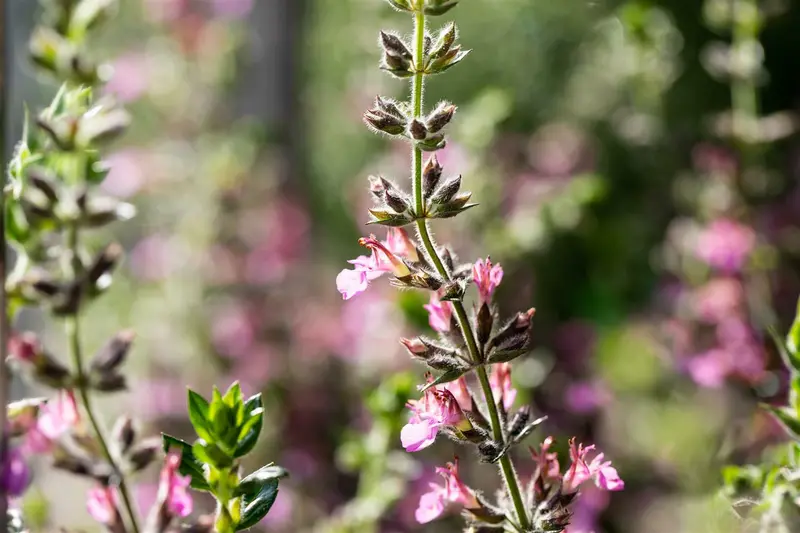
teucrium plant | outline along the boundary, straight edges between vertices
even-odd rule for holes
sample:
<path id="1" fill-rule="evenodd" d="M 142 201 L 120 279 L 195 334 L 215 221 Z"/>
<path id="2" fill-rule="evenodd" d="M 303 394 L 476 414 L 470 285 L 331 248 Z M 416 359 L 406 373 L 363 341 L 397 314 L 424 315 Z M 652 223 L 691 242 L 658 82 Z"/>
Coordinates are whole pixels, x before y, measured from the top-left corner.
<path id="1" fill-rule="evenodd" d="M 250 528 L 265 517 L 277 497 L 279 480 L 288 474 L 282 467 L 269 464 L 242 478 L 240 460 L 254 448 L 262 428 L 264 415 L 260 393 L 245 400 L 238 382 L 234 383 L 223 396 L 215 386 L 210 402 L 194 391 L 188 389 L 188 404 L 190 420 L 198 436 L 197 440 L 192 444 L 168 435 L 162 435 L 165 452 L 173 448 L 181 451 L 180 473 L 190 477 L 192 489 L 210 492 L 217 501 L 215 530 L 220 533 L 239 531 Z"/>
<path id="2" fill-rule="evenodd" d="M 503 270 L 488 259 L 460 265 L 451 249 L 433 243 L 428 220 L 454 217 L 473 206 L 470 193 L 461 191 L 462 176 L 446 177 L 435 153 L 446 145 L 445 128 L 453 118 L 457 107 L 445 101 L 426 112 L 422 103 L 426 77 L 444 72 L 464 59 L 468 53 L 457 44 L 458 32 L 453 22 L 433 34 L 426 28 L 427 17 L 442 15 L 456 6 L 458 0 L 387 0 L 395 9 L 412 14 L 414 25 L 413 42 L 407 43 L 397 33 L 381 32 L 379 41 L 383 51 L 381 68 L 396 77 L 411 79 L 411 102 L 400 102 L 379 96 L 364 117 L 366 124 L 377 132 L 410 142 L 412 155 L 411 194 L 385 176 L 370 177 L 370 189 L 376 201 L 369 223 L 389 227 L 386 241 L 370 236 L 358 242 L 372 251 L 370 256 L 361 256 L 351 261 L 353 268 L 340 272 L 336 286 L 346 300 L 367 289 L 370 281 L 389 273 L 395 286 L 431 291 L 431 300 L 427 307 L 431 325 L 439 334 L 438 340 L 424 337 L 400 340 L 414 358 L 424 363 L 437 375 L 429 374 L 420 400 L 410 403 L 412 417 L 400 434 L 405 450 L 414 452 L 432 444 L 439 432 L 460 443 L 474 445 L 482 462 L 498 464 L 504 487 L 495 503 L 465 485 L 460 477 L 457 460 L 436 471 L 445 479 L 445 487 L 435 487 L 421 498 L 417 516 L 419 522 L 434 520 L 453 504 L 463 509 L 468 531 L 486 528 L 536 533 L 565 531 L 571 515 L 570 507 L 581 483 L 591 478 L 603 489 L 620 490 L 624 484 L 601 453 L 588 462 L 587 456 L 595 447 L 570 444 L 571 467 L 562 475 L 555 453 L 548 451 L 553 439 L 548 439 L 533 456 L 537 463 L 536 473 L 523 490 L 508 451 L 530 434 L 543 418 L 533 419 L 527 406 L 511 413 L 516 393 L 511 384 L 510 362 L 527 352 L 534 309 L 518 313 L 501 325 L 492 301 L 494 291 L 502 279 Z M 480 296 L 471 317 L 463 303 L 469 283 L 474 283 Z M 402 227 L 414 224 L 417 238 L 414 243 Z M 466 377 L 476 377 L 478 395 L 474 395 Z M 425 163 L 422 159 L 425 152 L 434 152 Z"/>
<path id="3" fill-rule="evenodd" d="M 116 10 L 116 0 L 50 0 L 43 2 L 43 16 L 31 39 L 30 50 L 35 65 L 62 84 L 49 106 L 31 118 L 26 112 L 24 131 L 8 167 L 4 198 L 5 237 L 16 252 L 16 262 L 5 283 L 11 317 L 23 306 L 41 308 L 63 326 L 71 365 L 63 362 L 32 333 L 16 334 L 10 341 L 11 362 L 32 380 L 57 391 L 52 398 L 22 400 L 6 406 L 7 422 L 2 435 L 12 439 L 0 458 L 0 496 L 20 496 L 29 484 L 28 455 L 47 455 L 55 467 L 89 479 L 95 484 L 86 497 L 88 511 L 108 532 L 157 533 L 180 530 L 232 532 L 249 528 L 265 516 L 276 497 L 278 480 L 286 471 L 270 464 L 241 479 L 238 461 L 255 447 L 264 420 L 260 394 L 245 401 L 238 385 L 233 385 L 223 397 L 216 389 L 210 403 L 190 390 L 189 415 L 201 438 L 193 446 L 164 435 L 163 446 L 168 453 L 161 470 L 158 496 L 145 524 L 140 521 L 129 491 L 129 476 L 146 468 L 158 457 L 162 443 L 157 439 L 139 439 L 136 423 L 122 415 L 107 433 L 93 402 L 95 395 L 126 390 L 128 381 L 122 369 L 135 336 L 129 331 L 118 332 L 87 361 L 81 333 L 82 320 L 87 307 L 110 286 L 112 274 L 122 255 L 122 247 L 115 243 L 97 247 L 89 233 L 135 215 L 133 206 L 101 194 L 99 187 L 109 170 L 102 160 L 105 145 L 125 130 L 130 116 L 111 99 L 94 96 L 107 68 L 94 62 L 86 39 Z M 193 512 L 188 486 L 213 493 L 219 503 L 215 522 L 203 518 L 183 525 L 177 522 Z M 4 516 L 8 531 L 25 529 L 17 512 Z"/>

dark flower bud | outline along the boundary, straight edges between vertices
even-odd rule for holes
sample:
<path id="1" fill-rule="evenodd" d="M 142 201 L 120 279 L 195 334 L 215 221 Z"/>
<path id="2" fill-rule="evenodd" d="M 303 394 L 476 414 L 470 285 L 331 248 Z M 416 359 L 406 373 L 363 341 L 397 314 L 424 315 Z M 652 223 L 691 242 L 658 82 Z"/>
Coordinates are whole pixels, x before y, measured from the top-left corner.
<path id="1" fill-rule="evenodd" d="M 491 333 L 494 319 L 493 314 L 487 303 L 483 302 L 478 311 L 476 319 L 476 330 L 478 342 L 482 347 L 487 342 Z"/>
<path id="2" fill-rule="evenodd" d="M 466 290 L 467 282 L 464 280 L 454 280 L 446 283 L 440 297 L 440 301 L 462 301 Z"/>
<path id="3" fill-rule="evenodd" d="M 422 289 L 435 291 L 442 287 L 442 283 L 438 278 L 434 277 L 428 273 L 420 270 L 404 276 L 396 276 L 392 282 L 396 286 Z"/>
<path id="4" fill-rule="evenodd" d="M 124 375 L 113 373 L 104 373 L 100 374 L 95 374 L 90 377 L 90 387 L 99 392 L 118 392 L 127 390 L 127 381 Z"/>
<path id="5" fill-rule="evenodd" d="M 92 263 L 86 271 L 86 280 L 93 289 L 102 290 L 108 287 L 111 282 L 111 273 L 118 263 L 122 256 L 123 250 L 119 244 L 115 243 L 111 243 L 97 255 Z"/>
<path id="6" fill-rule="evenodd" d="M 41 347 L 35 334 L 27 332 L 20 335 L 14 336 L 9 342 L 9 351 L 13 359 L 23 362 L 31 372 L 32 377 L 38 382 L 57 389 L 68 388 L 72 382 L 72 376 L 68 368 L 67 368 Z"/>
<path id="7" fill-rule="evenodd" d="M 77 475 L 92 478 L 96 480 L 103 485 L 108 485 L 115 476 L 113 468 L 107 463 L 89 455 L 86 451 L 78 447 L 73 441 L 67 440 L 62 440 L 53 451 L 53 466 L 58 469 L 64 470 Z"/>
<path id="8" fill-rule="evenodd" d="M 423 140 L 427 138 L 428 132 L 426 126 L 422 122 L 417 119 L 413 119 L 409 124 L 408 128 L 409 134 L 413 139 L 418 140 Z"/>
<path id="9" fill-rule="evenodd" d="M 487 361 L 490 363 L 498 363 L 510 361 L 518 357 L 526 352 L 530 341 L 531 322 L 536 310 L 532 308 L 524 313 L 519 313 L 490 340 L 487 346 L 489 354 Z"/>
<path id="10" fill-rule="evenodd" d="M 382 31 L 380 33 L 382 47 L 386 54 L 391 56 L 410 60 L 413 57 L 411 52 L 403 41 L 395 35 Z"/>
<path id="11" fill-rule="evenodd" d="M 45 198 L 47 205 L 52 205 L 58 203 L 59 199 L 55 178 L 48 173 L 47 170 L 41 167 L 35 167 L 27 170 L 27 183 Z"/>
<path id="12" fill-rule="evenodd" d="M 436 205 L 425 214 L 429 218 L 450 218 L 455 216 L 466 210 L 476 206 L 478 203 L 468 203 L 473 193 L 466 191 L 456 194 L 450 201 Z"/>
<path id="13" fill-rule="evenodd" d="M 51 310 L 57 316 L 67 316 L 74 315 L 79 309 L 83 294 L 82 282 L 78 280 L 62 286 L 51 302 Z"/>
<path id="14" fill-rule="evenodd" d="M 75 144 L 81 147 L 87 147 L 99 143 L 109 142 L 123 133 L 130 123 L 130 115 L 121 107 L 100 104 L 95 106 L 80 117 L 77 133 L 75 137 Z"/>
<path id="15" fill-rule="evenodd" d="M 384 198 L 387 205 L 392 209 L 398 213 L 403 213 L 409 209 L 409 203 L 404 194 L 390 182 L 384 178 L 380 178 L 384 191 Z"/>
<path id="16" fill-rule="evenodd" d="M 427 357 L 429 353 L 429 349 L 422 341 L 420 338 L 416 338 L 412 339 L 401 338 L 400 341 L 405 347 L 413 357 L 419 357 L 423 358 Z"/>
<path id="17" fill-rule="evenodd" d="M 364 120 L 367 125 L 377 131 L 393 135 L 399 135 L 404 133 L 406 126 L 405 121 L 391 115 L 379 109 L 371 109 L 364 114 Z"/>
<path id="18" fill-rule="evenodd" d="M 448 179 L 437 188 L 430 197 L 430 202 L 433 204 L 444 204 L 450 201 L 459 191 L 461 187 L 462 181 L 461 175 L 459 175 Z"/>
<path id="19" fill-rule="evenodd" d="M 84 194 L 79 200 L 78 204 L 81 211 L 81 223 L 86 227 L 101 227 L 112 222 L 129 220 L 135 216 L 136 210 L 132 204 L 121 202 L 115 199 L 106 197 L 88 197 Z"/>
<path id="20" fill-rule="evenodd" d="M 469 369 L 470 365 L 464 358 L 460 356 L 458 351 L 445 346 L 440 345 L 426 339 L 418 337 L 414 339 L 401 339 L 401 342 L 414 358 L 423 362 L 433 369 L 446 372 L 451 371 L 458 371 L 462 373 Z"/>
<path id="21" fill-rule="evenodd" d="M 397 102 L 390 99 L 384 98 L 380 96 L 376 96 L 376 107 L 382 111 L 387 114 L 403 121 L 407 121 L 407 116 L 400 108 Z"/>
<path id="22" fill-rule="evenodd" d="M 456 110 L 456 106 L 451 104 L 442 103 L 431 113 L 427 116 L 426 123 L 427 130 L 431 133 L 437 133 L 445 127 L 452 119 Z"/>
<path id="23" fill-rule="evenodd" d="M 469 50 L 462 50 L 460 45 L 454 45 L 447 52 L 431 61 L 426 68 L 426 73 L 431 74 L 437 74 L 445 71 L 462 61 L 470 52 Z"/>
<path id="24" fill-rule="evenodd" d="M 423 170 L 423 195 L 427 198 L 431 194 L 438 184 L 442 175 L 443 168 L 440 164 L 436 155 L 433 154 L 426 164 Z"/>
<path id="25" fill-rule="evenodd" d="M 133 420 L 128 416 L 125 415 L 118 418 L 111 432 L 112 438 L 121 453 L 124 454 L 130 449 L 134 442 L 136 437 L 136 432 L 133 424 Z"/>
<path id="26" fill-rule="evenodd" d="M 160 455 L 161 449 L 161 444 L 160 439 L 154 438 L 145 440 L 133 446 L 128 453 L 128 458 L 134 472 L 142 470 L 148 466 Z"/>
<path id="27" fill-rule="evenodd" d="M 130 330 L 126 330 L 118 333 L 103 346 L 95 355 L 90 364 L 91 371 L 100 373 L 113 371 L 125 360 L 135 336 L 134 332 Z"/>
<path id="28" fill-rule="evenodd" d="M 493 463 L 500 459 L 503 453 L 503 446 L 499 443 L 491 439 L 487 439 L 478 445 L 478 449 L 480 461 L 484 463 Z"/>

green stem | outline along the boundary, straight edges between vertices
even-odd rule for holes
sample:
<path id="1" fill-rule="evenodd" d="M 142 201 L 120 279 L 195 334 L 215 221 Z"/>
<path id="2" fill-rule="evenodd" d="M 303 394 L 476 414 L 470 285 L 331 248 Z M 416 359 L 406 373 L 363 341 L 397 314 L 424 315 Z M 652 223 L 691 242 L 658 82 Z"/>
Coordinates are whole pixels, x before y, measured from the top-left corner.
<path id="1" fill-rule="evenodd" d="M 428 255 L 440 276 L 445 280 L 450 280 L 450 276 L 433 243 L 424 214 L 424 201 L 422 191 L 422 150 L 415 144 L 413 148 L 413 189 L 417 216 L 423 217 L 416 220 L 418 235 Z M 422 114 L 423 78 L 425 14 L 418 10 L 415 14 L 415 43 L 414 50 L 416 71 L 413 79 L 412 100 L 414 118 L 419 118 Z M 505 484 L 514 506 L 518 522 L 525 530 L 530 529 L 530 521 L 526 511 L 513 465 L 508 454 L 504 454 L 499 461 Z M 479 363 L 476 369 L 490 417 L 494 440 L 502 443 L 504 438 L 502 425 L 487 374 L 485 366 Z M 478 363 L 482 360 L 468 316 L 462 302 L 455 300 L 452 304 L 472 361 Z"/>
<path id="2" fill-rule="evenodd" d="M 83 364 L 82 349 L 80 338 L 80 319 L 77 313 L 65 319 L 65 330 L 68 341 L 69 352 L 77 375 L 78 391 L 84 409 L 104 455 L 118 478 L 118 488 L 132 528 L 133 533 L 139 533 L 139 527 L 134 507 L 127 486 L 124 474 L 118 465 L 109 447 L 103 431 L 93 408 L 88 383 L 88 378 Z M 67 244 L 71 257 L 69 258 L 72 265 L 77 264 L 78 244 L 78 230 L 73 226 L 67 230 Z"/>

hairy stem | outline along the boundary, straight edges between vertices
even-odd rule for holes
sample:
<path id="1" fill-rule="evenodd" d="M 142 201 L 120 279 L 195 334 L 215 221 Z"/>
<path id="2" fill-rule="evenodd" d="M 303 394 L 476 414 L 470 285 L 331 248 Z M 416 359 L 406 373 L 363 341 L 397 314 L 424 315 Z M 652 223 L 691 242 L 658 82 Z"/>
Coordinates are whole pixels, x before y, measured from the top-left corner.
<path id="1" fill-rule="evenodd" d="M 413 191 L 415 199 L 415 207 L 418 218 L 416 222 L 419 238 L 440 276 L 447 281 L 451 278 L 440 257 L 429 233 L 427 220 L 424 216 L 424 201 L 422 191 L 422 150 L 415 144 L 413 150 Z M 412 99 L 414 118 L 419 118 L 422 114 L 422 99 L 424 87 L 424 72 L 422 72 L 424 57 L 425 14 L 419 11 L 415 13 L 414 61 L 416 70 L 413 78 Z M 514 506 L 519 524 L 526 530 L 530 528 L 530 522 L 524 504 L 516 475 L 510 457 L 505 453 L 499 461 L 505 484 Z M 476 369 L 490 417 L 494 440 L 504 442 L 502 425 L 485 367 L 480 363 Z M 481 361 L 480 352 L 466 311 L 462 302 L 455 300 L 452 304 L 472 361 L 476 363 Z"/>
<path id="2" fill-rule="evenodd" d="M 78 391 L 81 402 L 104 455 L 117 477 L 119 491 L 125 507 L 133 533 L 139 533 L 139 526 L 135 510 L 127 486 L 125 477 L 109 447 L 104 433 L 94 410 L 88 385 L 88 378 L 84 367 L 80 334 L 80 318 L 78 312 L 65 320 L 65 332 L 67 337 L 69 352 L 77 375 Z M 78 252 L 78 233 L 77 228 L 73 226 L 67 230 L 67 245 L 70 257 L 70 261 L 73 265 L 77 263 L 76 259 Z"/>

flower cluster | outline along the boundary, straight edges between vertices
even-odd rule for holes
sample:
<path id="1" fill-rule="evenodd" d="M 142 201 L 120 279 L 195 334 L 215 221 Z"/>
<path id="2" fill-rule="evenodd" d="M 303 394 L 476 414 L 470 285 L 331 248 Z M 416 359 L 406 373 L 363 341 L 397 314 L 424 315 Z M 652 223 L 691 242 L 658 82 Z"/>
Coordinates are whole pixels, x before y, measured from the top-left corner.
<path id="1" fill-rule="evenodd" d="M 511 380 L 511 362 L 529 350 L 534 309 L 519 313 L 502 323 L 493 297 L 503 278 L 503 268 L 488 258 L 461 264 L 452 249 L 435 244 L 429 233 L 429 220 L 455 217 L 470 207 L 471 192 L 461 192 L 462 176 L 443 178 L 443 169 L 435 153 L 423 165 L 423 153 L 439 151 L 447 143 L 445 128 L 456 112 L 454 104 L 443 102 L 424 115 L 422 98 L 425 76 L 442 72 L 463 59 L 466 54 L 457 43 L 458 31 L 452 22 L 434 36 L 426 29 L 426 17 L 440 15 L 456 6 L 457 0 L 389 0 L 393 7 L 413 14 L 415 25 L 413 42 L 407 43 L 395 33 L 381 32 L 380 41 L 384 53 L 381 67 L 397 78 L 412 78 L 411 102 L 399 102 L 379 96 L 363 118 L 371 129 L 410 142 L 414 169 L 410 193 L 385 177 L 370 177 L 370 190 L 377 205 L 370 210 L 370 223 L 389 227 L 386 240 L 380 242 L 373 234 L 358 241 L 372 253 L 349 261 L 354 267 L 341 271 L 336 280 L 337 288 L 346 301 L 365 291 L 371 282 L 387 273 L 397 287 L 430 291 L 430 298 L 425 307 L 437 338 L 419 337 L 400 340 L 410 355 L 430 369 L 418 400 L 409 401 L 410 420 L 401 430 L 400 440 L 406 451 L 415 452 L 432 445 L 440 435 L 475 448 L 481 461 L 500 464 L 504 485 L 503 496 L 495 504 L 467 486 L 459 476 L 457 461 L 436 470 L 444 479 L 444 487 L 434 484 L 421 497 L 415 518 L 422 523 L 432 521 L 454 506 L 463 510 L 469 529 L 484 527 L 512 527 L 519 532 L 565 531 L 570 513 L 568 508 L 580 484 L 593 477 L 606 490 L 619 490 L 624 486 L 615 469 L 600 454 L 589 460 L 593 447 L 572 446 L 572 468 L 554 484 L 540 476 L 525 491 L 521 488 L 508 450 L 523 441 L 545 418 L 533 419 L 530 407 L 513 408 L 517 395 Z M 476 287 L 477 297 L 470 317 L 465 302 L 470 284 Z M 402 226 L 415 225 L 418 239 L 412 240 Z"/>

